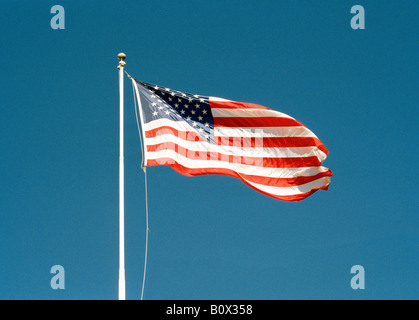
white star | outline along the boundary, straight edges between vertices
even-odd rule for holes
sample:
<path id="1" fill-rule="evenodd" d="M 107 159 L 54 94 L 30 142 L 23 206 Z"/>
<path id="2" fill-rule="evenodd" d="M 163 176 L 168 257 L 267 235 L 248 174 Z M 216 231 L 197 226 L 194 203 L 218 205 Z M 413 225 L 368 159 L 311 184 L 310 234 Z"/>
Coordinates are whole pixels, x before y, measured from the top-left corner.
<path id="1" fill-rule="evenodd" d="M 158 112 L 156 111 L 152 113 L 154 115 L 152 116 L 157 116 Z"/>
<path id="2" fill-rule="evenodd" d="M 198 125 L 196 124 L 198 123 L 194 122 L 192 123 L 193 127 L 196 127 Z"/>
<path id="3" fill-rule="evenodd" d="M 191 117 L 189 115 L 186 119 L 190 121 L 191 119 Z"/>
<path id="4" fill-rule="evenodd" d="M 195 112 L 194 109 L 193 111 L 192 109 L 191 114 L 193 114 L 194 116 Z"/>
<path id="5" fill-rule="evenodd" d="M 208 111 L 204 109 L 202 112 L 204 114 L 208 113 L 206 112 Z"/>
<path id="6" fill-rule="evenodd" d="M 169 115 L 170 113 L 167 109 L 165 112 L 166 115 Z"/>
<path id="7" fill-rule="evenodd" d="M 198 103 L 196 104 L 195 105 L 196 108 L 200 108 L 200 106 Z"/>
<path id="8" fill-rule="evenodd" d="M 202 133 L 204 131 L 202 130 L 204 129 L 200 128 L 198 129 L 199 133 Z"/>
<path id="9" fill-rule="evenodd" d="M 205 127 L 209 127 L 209 123 L 207 121 L 205 124 Z"/>
<path id="10" fill-rule="evenodd" d="M 153 106 L 157 105 L 157 103 L 155 102 L 153 102 L 152 105 Z"/>
<path id="11" fill-rule="evenodd" d="M 204 117 L 200 116 L 197 118 L 201 121 L 204 119 L 202 118 Z"/>
<path id="12" fill-rule="evenodd" d="M 175 103 L 174 106 L 176 108 L 178 108 L 179 104 L 177 103 Z"/>
<path id="13" fill-rule="evenodd" d="M 200 102 L 204 102 L 205 100 L 202 98 L 199 99 Z"/>
<path id="14" fill-rule="evenodd" d="M 175 93 L 173 92 L 170 93 L 172 94 L 170 95 L 175 96 Z"/>
<path id="15" fill-rule="evenodd" d="M 153 88 L 157 90 L 159 89 L 157 85 Z"/>
<path id="16" fill-rule="evenodd" d="M 192 102 L 194 100 L 192 99 L 194 98 L 190 97 L 188 98 L 189 102 Z"/>
<path id="17" fill-rule="evenodd" d="M 186 104 L 184 106 L 187 110 L 189 106 Z"/>
<path id="18" fill-rule="evenodd" d="M 181 112 L 181 114 L 185 114 L 185 110 L 182 109 Z"/>

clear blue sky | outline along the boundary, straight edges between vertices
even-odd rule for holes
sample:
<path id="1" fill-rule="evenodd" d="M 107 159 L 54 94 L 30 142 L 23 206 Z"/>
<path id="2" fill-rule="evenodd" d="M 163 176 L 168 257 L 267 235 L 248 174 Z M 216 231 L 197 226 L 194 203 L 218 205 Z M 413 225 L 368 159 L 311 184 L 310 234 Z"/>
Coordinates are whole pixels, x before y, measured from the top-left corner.
<path id="1" fill-rule="evenodd" d="M 329 192 L 320 191 L 300 203 L 287 203 L 260 194 L 237 179 L 224 176 L 185 177 L 166 166 L 148 168 L 150 221 L 149 252 L 144 299 L 419 299 L 419 264 L 417 175 L 418 151 L 418 3 L 414 1 L 133 1 L 21 1 L 1 0 L 0 8 L 2 79 L 0 89 L 0 182 L 0 299 L 116 299 L 118 290 L 118 193 L 119 109 L 117 55 L 120 51 L 127 53 L 126 70 L 136 78 L 182 91 L 260 104 L 291 115 L 314 131 L 331 153 L 323 164 L 334 172 Z M 140 168 L 141 152 L 135 117 L 131 83 L 125 79 L 126 260 L 127 299 L 139 299 L 143 275 L 145 232 L 144 176 Z M 365 7 L 365 30 L 351 30 L 351 7 L 357 3 Z M 65 30 L 52 30 L 50 9 L 55 3 L 65 7 Z M 58 264 L 65 268 L 65 290 L 50 289 L 51 267 Z M 365 290 L 353 290 L 350 285 L 352 265 L 362 265 L 365 269 Z"/>

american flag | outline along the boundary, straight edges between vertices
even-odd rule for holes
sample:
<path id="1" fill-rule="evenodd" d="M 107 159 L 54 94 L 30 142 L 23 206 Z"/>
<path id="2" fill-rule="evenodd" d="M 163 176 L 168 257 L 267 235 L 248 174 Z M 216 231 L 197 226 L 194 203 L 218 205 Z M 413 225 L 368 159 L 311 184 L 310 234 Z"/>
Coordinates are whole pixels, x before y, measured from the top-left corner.
<path id="1" fill-rule="evenodd" d="M 286 114 L 252 103 L 237 102 L 224 99 L 185 93 L 168 88 L 132 79 L 140 109 L 140 115 L 144 145 L 144 155 L 145 166 L 167 165 L 183 175 L 190 176 L 209 174 L 220 174 L 236 177 L 254 189 L 273 198 L 289 201 L 300 201 L 320 189 L 327 190 L 333 172 L 320 164 L 326 159 L 328 151 L 315 134 L 301 123 Z"/>

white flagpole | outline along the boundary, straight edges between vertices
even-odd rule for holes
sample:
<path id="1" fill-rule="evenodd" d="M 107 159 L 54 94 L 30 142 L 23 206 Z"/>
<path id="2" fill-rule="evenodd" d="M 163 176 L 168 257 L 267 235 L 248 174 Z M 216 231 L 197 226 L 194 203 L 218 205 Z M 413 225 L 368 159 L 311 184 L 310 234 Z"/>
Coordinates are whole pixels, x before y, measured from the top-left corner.
<path id="1" fill-rule="evenodd" d="M 125 292 L 126 294 L 125 285 L 125 268 L 124 245 L 124 77 L 124 67 L 126 63 L 124 61 L 127 56 L 123 53 L 118 53 L 119 65 L 118 67 L 119 71 L 119 83 L 120 105 L 120 146 L 119 169 L 119 275 L 118 296 L 119 300 L 125 300 Z"/>

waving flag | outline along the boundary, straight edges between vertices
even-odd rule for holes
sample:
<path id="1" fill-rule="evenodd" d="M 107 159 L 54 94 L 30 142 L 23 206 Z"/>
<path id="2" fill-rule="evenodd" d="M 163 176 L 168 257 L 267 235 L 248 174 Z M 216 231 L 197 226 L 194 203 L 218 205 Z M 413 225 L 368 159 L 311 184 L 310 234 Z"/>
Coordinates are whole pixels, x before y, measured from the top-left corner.
<path id="1" fill-rule="evenodd" d="M 321 164 L 326 158 L 328 151 L 316 136 L 304 125 L 287 115 L 256 104 L 239 102 L 205 96 L 185 93 L 132 79 L 132 82 L 136 92 L 137 100 L 141 105 L 140 116 L 144 141 L 144 160 L 146 166 L 167 165 L 182 174 L 188 176 L 208 174 L 220 174 L 236 177 L 254 189 L 268 196 L 287 201 L 300 201 L 320 189 L 327 190 L 332 172 Z"/>

